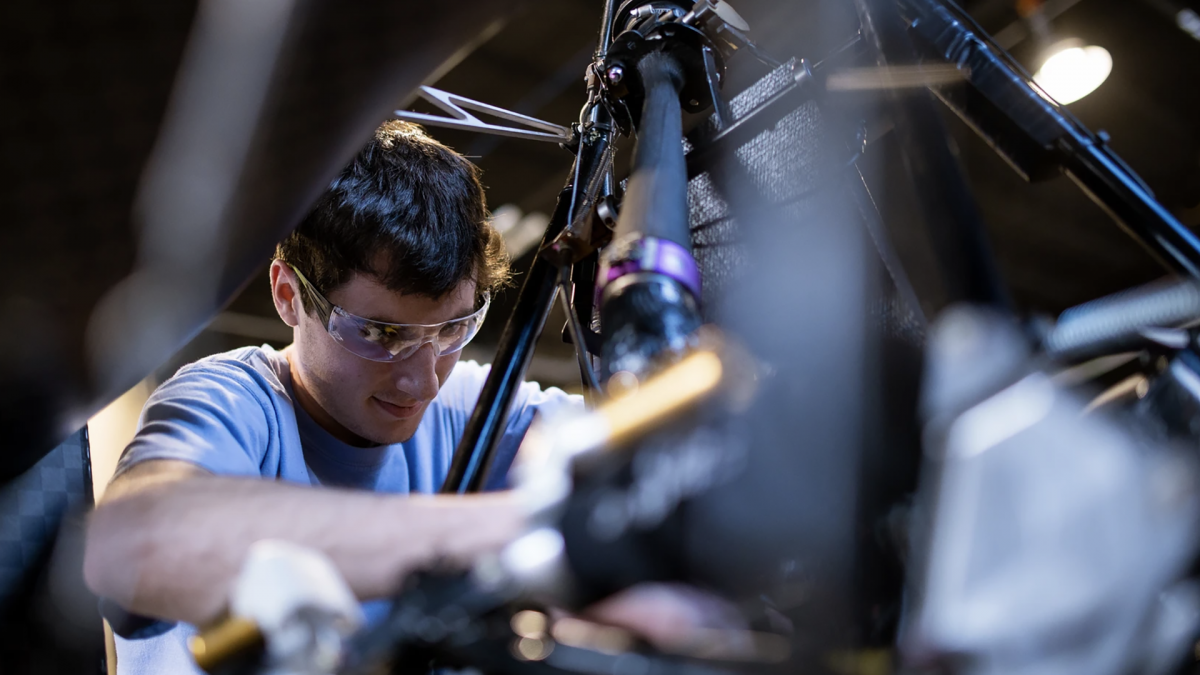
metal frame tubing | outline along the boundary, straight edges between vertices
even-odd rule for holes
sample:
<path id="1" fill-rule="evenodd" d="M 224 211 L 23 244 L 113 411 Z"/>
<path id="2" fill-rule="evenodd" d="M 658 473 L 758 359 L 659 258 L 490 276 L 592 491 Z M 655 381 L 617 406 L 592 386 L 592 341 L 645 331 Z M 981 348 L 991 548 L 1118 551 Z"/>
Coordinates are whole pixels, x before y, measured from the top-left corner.
<path id="1" fill-rule="evenodd" d="M 524 378 L 536 344 L 552 306 L 559 283 L 559 268 L 539 253 L 529 269 L 517 298 L 516 305 L 501 336 L 496 355 L 478 401 L 451 462 L 441 493 L 481 492 L 487 478 L 499 439 L 507 423 L 514 396 Z M 600 164 L 610 140 L 609 134 L 589 134 L 585 128 L 570 175 L 574 177 L 561 193 L 542 243 L 545 248 L 573 219 L 572 210 L 583 206 L 582 193 L 594 172 L 607 169 Z M 598 45 L 598 55 L 605 52 L 611 39 L 613 17 L 615 10 L 613 0 L 606 0 Z M 602 113 L 600 105 L 592 107 L 590 121 L 595 123 Z"/>
<path id="2" fill-rule="evenodd" d="M 558 267 L 538 254 L 527 274 L 500 340 L 491 370 L 485 382 L 478 401 L 454 455 L 440 492 L 445 493 L 479 492 L 484 485 L 497 443 L 506 425 L 513 398 L 522 381 L 533 354 L 534 349 L 552 305 L 558 285 Z M 569 186 L 561 193 L 542 245 L 549 244 L 567 224 L 573 186 Z"/>
<path id="3" fill-rule="evenodd" d="M 666 53 L 654 52 L 642 58 L 637 65 L 643 83 L 645 97 L 633 162 L 633 168 L 614 234 L 615 240 L 636 236 L 651 236 L 670 240 L 690 250 L 691 245 L 687 205 L 687 173 L 682 144 L 682 114 L 678 94 L 683 85 L 684 73 L 678 63 Z"/>
<path id="4" fill-rule="evenodd" d="M 887 108 L 910 175 L 935 260 L 949 303 L 965 302 L 1007 309 L 1008 300 L 987 241 L 982 221 L 962 171 L 947 142 L 947 131 L 928 94 L 920 90 L 904 93 L 893 91 L 887 98 Z M 855 0 L 866 44 L 874 50 L 878 66 L 915 64 L 916 56 L 894 0 Z"/>
<path id="5" fill-rule="evenodd" d="M 1137 241 L 1148 248 L 1169 270 L 1200 279 L 1200 239 L 1158 203 L 1149 189 L 1105 143 L 1105 138 L 1088 130 L 1065 109 L 1049 101 L 1030 84 L 1030 77 L 964 12 L 948 0 L 904 0 L 900 3 L 912 24 L 912 33 L 928 51 L 961 69 L 974 95 L 961 95 L 934 87 L 933 92 L 1029 181 L 1052 176 L 1056 167 L 1066 173 Z"/>
<path id="6" fill-rule="evenodd" d="M 1096 202 L 1103 208 L 1136 240 L 1151 251 L 1167 269 L 1200 280 L 1200 239 L 1173 216 L 1155 199 L 1148 189 L 1123 168 L 1123 163 L 1100 143 L 1073 135 L 1060 142 L 1064 150 L 1063 170 L 1073 180 Z"/>

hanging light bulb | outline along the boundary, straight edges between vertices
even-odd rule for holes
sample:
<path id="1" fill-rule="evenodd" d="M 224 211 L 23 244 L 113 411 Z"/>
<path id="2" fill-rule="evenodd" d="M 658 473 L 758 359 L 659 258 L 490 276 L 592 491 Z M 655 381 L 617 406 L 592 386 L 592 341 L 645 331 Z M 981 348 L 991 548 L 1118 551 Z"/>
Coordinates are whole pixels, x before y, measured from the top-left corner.
<path id="1" fill-rule="evenodd" d="M 1087 46 L 1079 39 L 1058 40 L 1050 24 L 1050 20 L 1062 12 L 1062 7 L 1051 15 L 1043 0 L 1015 0 L 1015 8 L 1027 25 L 1030 35 L 1037 44 L 1041 64 L 1033 78 L 1045 95 L 1060 104 L 1068 104 L 1076 101 L 1091 93 L 1107 79 L 1112 69 L 1112 58 L 1108 51 L 1098 46 Z"/>
<path id="2" fill-rule="evenodd" d="M 1065 105 L 1076 101 L 1091 93 L 1107 79 L 1112 69 L 1112 58 L 1108 51 L 1101 47 L 1092 45 L 1086 46 L 1079 39 L 1067 39 L 1056 43 L 1047 49 L 1041 66 L 1034 76 L 1034 80 L 1054 101 Z"/>

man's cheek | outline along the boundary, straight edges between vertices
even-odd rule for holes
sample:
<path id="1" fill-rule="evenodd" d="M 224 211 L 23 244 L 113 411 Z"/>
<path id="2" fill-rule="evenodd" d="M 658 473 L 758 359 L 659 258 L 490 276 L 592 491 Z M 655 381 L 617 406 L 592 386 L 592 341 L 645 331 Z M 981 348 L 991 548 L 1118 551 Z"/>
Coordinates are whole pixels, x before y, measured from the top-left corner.
<path id="1" fill-rule="evenodd" d="M 461 351 L 454 354 L 445 356 L 439 358 L 435 367 L 435 372 L 438 382 L 439 391 L 444 384 L 446 380 L 461 356 Z"/>

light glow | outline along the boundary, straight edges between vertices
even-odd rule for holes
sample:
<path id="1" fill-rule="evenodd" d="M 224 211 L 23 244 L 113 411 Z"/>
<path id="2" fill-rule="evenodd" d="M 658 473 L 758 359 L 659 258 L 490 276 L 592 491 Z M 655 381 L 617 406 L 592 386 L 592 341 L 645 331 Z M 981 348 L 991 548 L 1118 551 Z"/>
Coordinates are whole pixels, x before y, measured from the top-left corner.
<path id="1" fill-rule="evenodd" d="M 1034 76 L 1034 81 L 1052 98 L 1060 104 L 1068 104 L 1076 101 L 1091 93 L 1107 79 L 1112 69 L 1112 58 L 1108 51 L 1098 46 L 1084 46 L 1077 40 L 1068 40 L 1059 43 L 1049 50 L 1050 54 Z"/>

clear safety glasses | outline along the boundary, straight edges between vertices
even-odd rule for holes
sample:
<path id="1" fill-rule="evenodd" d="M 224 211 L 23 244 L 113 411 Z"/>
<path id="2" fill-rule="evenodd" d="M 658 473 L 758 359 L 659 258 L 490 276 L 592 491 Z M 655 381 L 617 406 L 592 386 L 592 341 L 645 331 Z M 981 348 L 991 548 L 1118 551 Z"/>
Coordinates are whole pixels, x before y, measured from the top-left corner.
<path id="1" fill-rule="evenodd" d="M 313 298 L 319 315 L 329 335 L 349 352 L 368 360 L 384 362 L 402 360 L 412 355 L 425 344 L 431 344 L 436 356 L 451 354 L 460 350 L 475 337 L 486 315 L 490 302 L 490 294 L 483 293 L 481 307 L 469 316 L 434 325 L 406 324 L 393 324 L 366 319 L 349 313 L 329 301 L 293 266 L 289 265 Z"/>

